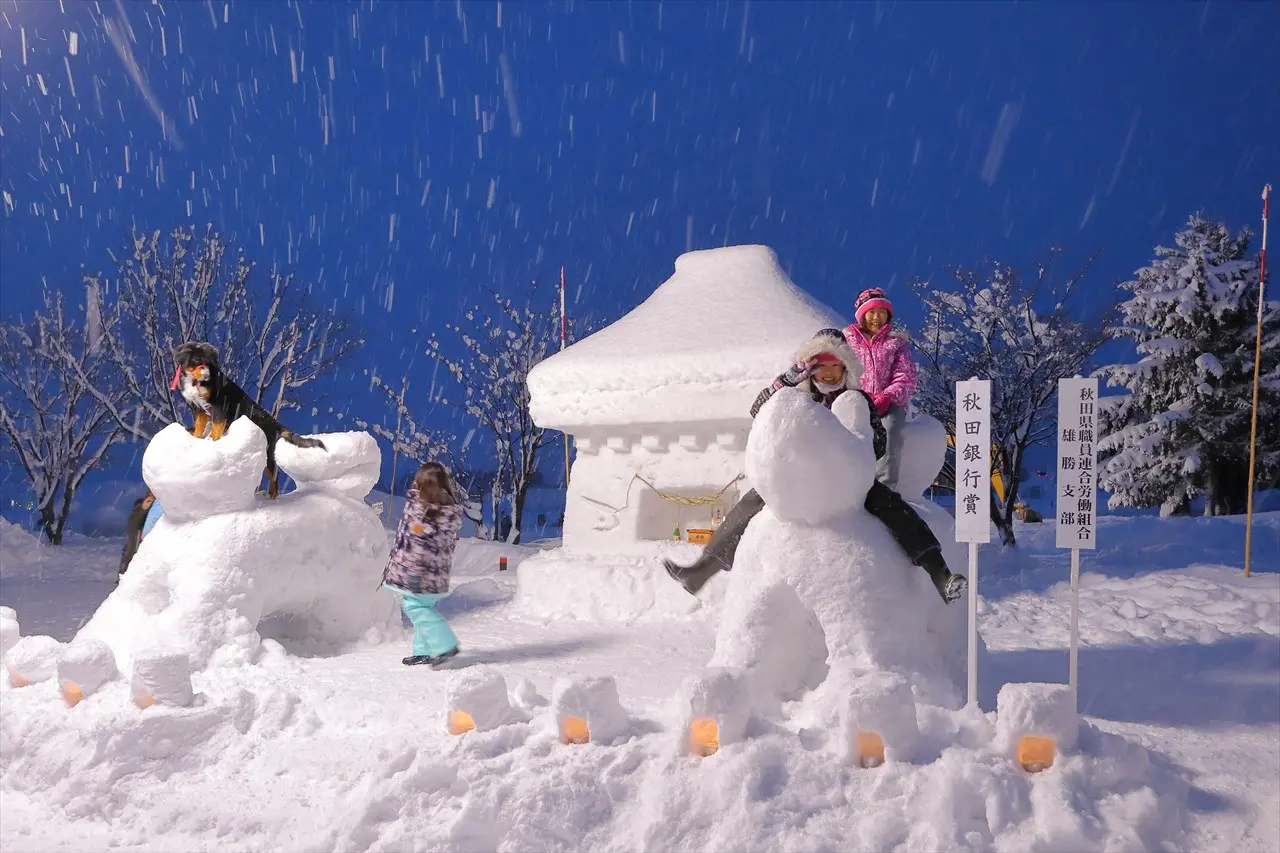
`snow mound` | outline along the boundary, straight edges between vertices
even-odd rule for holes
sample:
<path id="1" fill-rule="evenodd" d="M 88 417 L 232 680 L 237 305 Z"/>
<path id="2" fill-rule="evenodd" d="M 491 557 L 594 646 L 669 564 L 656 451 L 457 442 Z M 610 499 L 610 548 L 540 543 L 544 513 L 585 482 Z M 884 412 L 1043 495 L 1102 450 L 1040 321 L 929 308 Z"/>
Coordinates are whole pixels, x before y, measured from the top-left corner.
<path id="1" fill-rule="evenodd" d="M 648 547 L 648 555 L 603 557 L 554 549 L 525 558 L 517 575 L 517 593 L 514 605 L 525 618 L 548 620 L 565 618 L 592 621 L 621 623 L 687 616 L 701 609 L 703 602 L 687 593 L 667 575 L 661 564 L 661 555 L 669 553 L 677 559 L 694 560 L 698 549 L 690 546 L 668 546 L 664 544 Z"/>
<path id="2" fill-rule="evenodd" d="M 326 449 L 300 448 L 283 441 L 277 443 L 276 456 L 278 464 L 298 485 L 298 489 L 319 488 L 333 490 L 359 500 L 368 496 L 379 478 L 381 462 L 380 450 L 373 436 L 363 430 L 307 436 L 323 441 Z"/>
<path id="3" fill-rule="evenodd" d="M 875 475 L 870 439 L 845 427 L 865 420 L 866 403 L 860 395 L 845 395 L 830 412 L 799 390 L 783 389 L 758 413 L 747 447 L 747 471 L 767 505 L 743 535 L 727 590 L 711 665 L 752 672 L 761 690 L 780 699 L 797 698 L 832 678 L 845 693 L 860 673 L 889 672 L 908 679 L 918 700 L 945 707 L 958 707 L 963 695 L 966 614 L 962 605 L 944 605 L 922 569 L 913 567 L 882 524 L 860 506 Z M 942 543 L 954 538 L 952 530 L 935 514 L 925 516 Z M 825 715 L 834 721 L 840 710 L 832 706 Z"/>
<path id="4" fill-rule="evenodd" d="M 143 459 L 144 477 L 167 512 L 143 542 L 121 582 L 81 631 L 79 637 L 102 640 L 113 649 L 120 669 L 128 671 L 135 651 L 163 642 L 187 656 L 193 669 L 254 661 L 261 645 L 260 624 L 269 619 L 282 638 L 332 643 L 353 641 L 394 623 L 395 600 L 377 588 L 389 549 L 382 526 L 372 510 L 353 495 L 348 468 L 336 463 L 326 470 L 336 473 L 340 488 L 304 488 L 271 501 L 253 495 L 265 464 L 265 437 L 258 427 L 242 417 L 219 442 L 196 439 L 176 424 L 161 431 L 148 446 Z"/>
<path id="5" fill-rule="evenodd" d="M 795 346 L 821 328 L 840 325 L 839 315 L 798 289 L 780 267 L 775 253 L 767 246 L 745 245 L 689 252 L 676 258 L 674 274 L 641 304 L 619 320 L 538 364 L 529 372 L 530 411 L 537 425 L 570 431 L 584 425 L 653 423 L 661 412 L 660 421 L 742 420 L 758 390 L 776 376 L 780 365 L 789 364 Z"/>

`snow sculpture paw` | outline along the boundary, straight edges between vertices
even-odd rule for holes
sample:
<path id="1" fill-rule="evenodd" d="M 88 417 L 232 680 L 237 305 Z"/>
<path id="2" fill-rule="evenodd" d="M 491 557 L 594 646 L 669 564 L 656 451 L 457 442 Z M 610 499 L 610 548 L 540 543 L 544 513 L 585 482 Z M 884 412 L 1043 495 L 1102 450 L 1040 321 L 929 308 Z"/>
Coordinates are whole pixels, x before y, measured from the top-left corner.
<path id="1" fill-rule="evenodd" d="M 361 431 L 319 434 L 306 436 L 321 440 L 326 448 L 299 448 L 282 441 L 276 447 L 277 464 L 298 484 L 299 489 L 315 487 L 332 490 L 362 501 L 370 492 L 380 476 L 381 456 L 376 440 L 369 433 Z"/>
<path id="2" fill-rule="evenodd" d="M 165 518 L 173 522 L 196 521 L 216 514 L 248 509 L 255 504 L 254 492 L 263 477 L 266 455 L 266 439 L 264 433 L 246 417 L 241 417 L 231 424 L 225 435 L 218 441 L 195 438 L 180 424 L 170 424 L 154 436 L 144 453 L 142 468 L 144 479 L 165 510 Z"/>

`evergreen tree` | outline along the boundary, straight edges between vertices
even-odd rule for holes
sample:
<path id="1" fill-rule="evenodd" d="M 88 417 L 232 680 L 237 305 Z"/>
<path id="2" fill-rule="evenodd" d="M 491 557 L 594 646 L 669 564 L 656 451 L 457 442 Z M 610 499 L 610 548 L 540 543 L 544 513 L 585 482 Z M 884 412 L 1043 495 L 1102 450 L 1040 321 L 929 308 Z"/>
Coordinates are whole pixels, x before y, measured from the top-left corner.
<path id="1" fill-rule="evenodd" d="M 1249 231 L 1232 235 L 1224 224 L 1193 216 L 1176 238 L 1176 248 L 1157 248 L 1155 261 L 1122 286 L 1131 296 L 1121 304 L 1121 334 L 1136 340 L 1138 363 L 1111 366 L 1101 371 L 1110 385 L 1128 393 L 1106 398 L 1101 409 L 1099 449 L 1105 456 L 1099 483 L 1113 494 L 1109 506 L 1161 507 L 1161 515 L 1186 513 L 1193 497 L 1206 496 L 1206 515 L 1242 513 L 1248 492 L 1247 476 L 1255 331 L 1258 306 L 1257 263 L 1248 256 Z M 1262 385 L 1259 401 L 1259 424 L 1273 426 L 1280 414 L 1280 304 L 1271 301 L 1264 306 Z M 1273 428 L 1262 426 L 1259 431 L 1258 482 L 1270 482 L 1280 471 L 1280 443 Z"/>

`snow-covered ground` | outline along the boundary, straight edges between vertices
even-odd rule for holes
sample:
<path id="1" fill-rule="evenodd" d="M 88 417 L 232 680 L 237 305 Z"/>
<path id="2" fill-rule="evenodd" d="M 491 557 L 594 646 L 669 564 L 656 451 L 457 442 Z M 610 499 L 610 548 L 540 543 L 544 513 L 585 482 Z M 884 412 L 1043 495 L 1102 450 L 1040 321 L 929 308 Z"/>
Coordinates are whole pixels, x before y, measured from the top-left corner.
<path id="1" fill-rule="evenodd" d="M 716 627 L 706 611 L 682 619 L 627 625 L 534 619 L 510 605 L 520 561 L 532 551 L 464 539 L 455 564 L 455 594 L 444 607 L 461 638 L 466 662 L 488 664 L 504 675 L 518 706 L 513 724 L 452 738 L 444 730 L 448 673 L 401 666 L 408 638 L 327 648 L 271 646 L 256 666 L 206 669 L 193 677 L 203 701 L 191 708 L 134 708 L 125 684 L 111 685 L 74 708 L 63 707 L 52 680 L 0 693 L 0 846 L 6 850 L 659 849 L 936 849 L 1075 850 L 1085 848 L 1272 851 L 1280 831 L 1280 513 L 1255 519 L 1255 576 L 1243 578 L 1241 519 L 1104 518 L 1099 552 L 1083 556 L 1081 708 L 1097 732 L 1081 748 L 1095 753 L 1093 764 L 1069 760 L 1034 778 L 945 749 L 928 763 L 857 770 L 842 764 L 812 731 L 769 731 L 703 760 L 684 756 L 677 742 L 671 696 L 712 654 Z M 981 629 L 991 653 L 981 677 L 982 708 L 991 712 L 1001 682 L 1066 680 L 1067 556 L 1054 550 L 1052 525 L 1028 525 L 1016 553 L 983 548 Z M 16 609 L 24 634 L 43 633 L 68 641 L 114 587 L 119 541 L 74 537 L 61 549 L 45 548 L 19 529 L 0 523 L 0 604 Z M 631 719 L 619 743 L 563 746 L 548 722 L 545 704 L 557 677 L 612 675 Z M 1148 759 L 1155 785 L 1107 793 L 1108 774 L 1120 781 Z M 1097 801 L 1073 811 L 1068 799 L 1082 791 Z M 1108 736 L 1117 735 L 1150 749 L 1148 756 Z M 497 571 L 501 555 L 510 557 L 510 572 Z"/>

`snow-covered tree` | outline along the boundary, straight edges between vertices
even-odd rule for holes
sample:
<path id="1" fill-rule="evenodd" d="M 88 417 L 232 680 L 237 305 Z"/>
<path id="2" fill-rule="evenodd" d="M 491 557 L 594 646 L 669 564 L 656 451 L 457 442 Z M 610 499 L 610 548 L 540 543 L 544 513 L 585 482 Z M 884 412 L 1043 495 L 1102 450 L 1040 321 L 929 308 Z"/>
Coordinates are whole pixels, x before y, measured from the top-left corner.
<path id="1" fill-rule="evenodd" d="M 452 433 L 430 428 L 420 423 L 407 405 L 413 377 L 411 368 L 395 383 L 389 382 L 375 373 L 371 378 L 372 386 L 382 391 L 395 416 L 393 427 L 359 418 L 354 419 L 357 426 L 390 443 L 392 451 L 391 489 L 393 494 L 402 471 L 401 462 L 422 464 L 431 461 L 441 461 L 450 471 L 458 488 L 458 496 L 468 517 L 482 534 L 486 533 L 483 516 L 483 501 L 477 497 L 474 482 L 460 472 L 452 450 L 458 441 Z"/>
<path id="2" fill-rule="evenodd" d="M 992 464 L 1004 482 L 1004 498 L 992 495 L 991 514 L 1006 546 L 1016 544 L 1012 523 L 1027 449 L 1055 437 L 1057 379 L 1079 375 L 1108 336 L 1114 305 L 1094 299 L 1086 312 L 1075 305 L 1078 287 L 1090 268 L 1088 263 L 1064 279 L 1055 283 L 1051 263 L 1039 265 L 1035 278 L 1029 282 L 1008 264 L 994 263 L 986 274 L 962 268 L 953 269 L 949 286 L 920 279 L 912 283 L 925 309 L 925 322 L 913 341 L 918 354 L 919 375 L 915 406 L 945 423 L 954 436 L 955 383 L 972 378 L 991 380 L 992 408 L 991 416 Z"/>
<path id="3" fill-rule="evenodd" d="M 229 255 L 224 239 L 210 228 L 198 236 L 193 228 L 178 228 L 164 244 L 159 231 L 134 237 L 130 257 L 119 263 L 118 278 L 108 283 L 103 275 L 89 275 L 86 280 L 102 297 L 95 310 L 110 311 L 118 320 L 109 328 L 96 331 L 126 393 L 123 403 L 100 397 L 119 426 L 133 438 L 147 439 L 165 425 L 181 419 L 185 405 L 170 389 L 174 348 L 187 341 L 208 341 L 218 348 L 223 370 L 251 396 L 273 412 L 300 407 L 299 392 L 322 376 L 363 343 L 344 318 L 313 308 L 291 277 L 273 269 L 264 283 L 253 278 L 255 266 L 238 250 Z"/>
<path id="4" fill-rule="evenodd" d="M 458 406 L 473 419 L 492 442 L 492 453 L 486 459 L 497 470 L 488 488 L 493 530 L 501 534 L 503 513 L 510 514 L 511 525 L 507 540 L 518 544 L 524 505 L 548 432 L 534 423 L 529 411 L 529 394 L 526 381 L 529 371 L 559 346 L 561 317 L 558 299 L 552 299 L 547 307 L 535 307 L 536 283 L 522 303 L 491 290 L 493 306 L 486 311 L 477 304 L 465 313 L 466 325 L 445 324 L 461 343 L 462 356 L 452 355 L 434 335 L 428 342 L 426 353 L 445 368 L 463 395 L 460 401 L 441 396 L 438 400 Z"/>
<path id="5" fill-rule="evenodd" d="M 1110 506 L 1161 507 L 1162 515 L 1186 513 L 1193 498 L 1204 494 L 1206 515 L 1243 513 L 1250 486 L 1247 482 L 1252 386 L 1258 301 L 1258 265 L 1249 255 L 1249 231 L 1231 234 L 1225 225 L 1196 215 L 1175 238 L 1175 248 L 1157 247 L 1155 260 L 1122 286 L 1129 296 L 1121 305 L 1121 334 L 1136 341 L 1137 363 L 1112 365 L 1099 372 L 1124 393 L 1104 398 L 1100 411 L 1102 465 L 1099 483 L 1111 493 Z M 1280 303 L 1265 304 L 1259 409 L 1258 480 L 1270 483 L 1280 472 L 1280 443 L 1272 426 L 1280 419 Z"/>
<path id="6" fill-rule="evenodd" d="M 111 405 L 118 405 L 122 393 L 102 343 L 102 335 L 112 327 L 102 315 L 98 292 L 91 286 L 86 293 L 86 317 L 77 322 L 61 295 L 45 291 L 43 305 L 30 322 L 0 325 L 0 431 L 27 476 L 41 528 L 52 545 L 61 545 L 76 491 L 85 477 L 123 435 L 109 412 Z"/>

